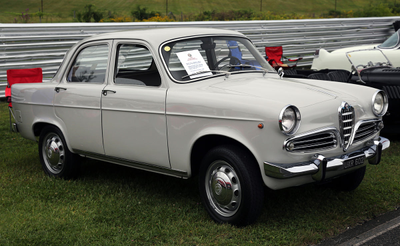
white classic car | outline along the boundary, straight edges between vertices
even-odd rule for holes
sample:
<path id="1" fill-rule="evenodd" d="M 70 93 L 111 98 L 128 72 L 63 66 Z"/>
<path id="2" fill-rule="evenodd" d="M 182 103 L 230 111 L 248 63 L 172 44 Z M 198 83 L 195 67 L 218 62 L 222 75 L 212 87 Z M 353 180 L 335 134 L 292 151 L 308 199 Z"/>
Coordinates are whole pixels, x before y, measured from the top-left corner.
<path id="1" fill-rule="evenodd" d="M 325 81 L 281 78 L 247 38 L 238 32 L 214 29 L 190 28 L 172 29 L 151 29 L 110 33 L 87 38 L 73 46 L 67 54 L 57 73 L 49 83 L 15 84 L 12 88 L 12 101 L 16 122 L 14 127 L 24 137 L 35 141 L 39 136 L 39 155 L 44 171 L 51 176 L 69 179 L 77 174 L 80 157 L 86 157 L 182 178 L 199 177 L 199 189 L 205 208 L 216 222 L 244 225 L 254 222 L 262 210 L 265 186 L 277 189 L 330 180 L 340 190 L 353 190 L 361 183 L 368 163 L 379 164 L 382 150 L 389 147 L 390 141 L 378 135 L 383 127 L 382 118 L 387 109 L 387 96 L 383 91 L 363 86 Z"/>
<path id="2" fill-rule="evenodd" d="M 377 49 L 381 50 L 384 54 L 392 63 L 393 67 L 400 67 L 400 29 L 392 35 L 386 41 L 381 44 L 376 44 L 356 46 L 334 50 L 335 51 L 329 52 L 324 49 L 320 49 L 315 52 L 313 61 L 311 69 L 315 70 L 332 69 L 343 69 L 351 72 L 351 64 L 346 56 L 347 52 L 353 51 L 368 52 L 363 50 Z M 372 59 L 372 61 L 375 57 L 371 57 L 371 53 L 368 53 L 368 58 L 367 62 Z M 375 53 L 378 55 L 380 53 Z"/>

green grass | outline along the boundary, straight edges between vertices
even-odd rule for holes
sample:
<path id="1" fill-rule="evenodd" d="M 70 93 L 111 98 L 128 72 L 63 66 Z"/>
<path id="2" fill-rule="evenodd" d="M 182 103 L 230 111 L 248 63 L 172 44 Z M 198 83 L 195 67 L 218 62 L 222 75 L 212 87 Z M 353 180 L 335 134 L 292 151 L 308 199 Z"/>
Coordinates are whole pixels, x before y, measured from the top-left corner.
<path id="1" fill-rule="evenodd" d="M 168 2 L 168 12 L 173 12 L 176 17 L 183 15 L 189 16 L 193 14 L 198 14 L 204 11 L 210 11 L 214 10 L 218 12 L 233 10 L 250 10 L 256 13 L 261 11 L 265 12 L 269 11 L 278 14 L 288 14 L 295 13 L 299 15 L 314 16 L 318 16 L 323 13 L 335 9 L 335 1 L 331 0 L 296 0 L 279 1 L 255 0 L 250 1 L 234 0 L 154 0 L 150 1 L 132 0 L 117 0 L 113 1 L 105 0 L 98 0 L 94 1 L 86 0 L 71 0 L 67 1 L 51 0 L 43 0 L 43 6 L 44 12 L 48 14 L 44 18 L 44 22 L 69 22 L 73 21 L 73 11 L 82 11 L 87 4 L 95 4 L 98 9 L 114 12 L 121 16 L 130 16 L 130 12 L 138 4 L 148 9 L 148 11 L 155 11 L 166 15 L 167 5 Z M 0 0 L 0 23 L 13 23 L 16 16 L 10 13 L 18 13 L 25 12 L 28 8 L 30 13 L 35 13 L 41 8 L 41 0 L 30 1 L 20 0 L 9 1 L 5 0 Z M 340 11 L 354 11 L 371 5 L 373 1 L 369 0 L 350 0 L 346 1 L 340 0 L 336 0 L 337 5 L 336 9 Z M 31 22 L 40 22 L 36 16 Z"/>
<path id="2" fill-rule="evenodd" d="M 65 180 L 49 178 L 42 171 L 39 161 L 37 143 L 21 138 L 20 135 L 9 131 L 7 107 L 5 101 L 0 103 L 0 245 L 195 245 L 304 245 L 317 243 L 325 238 L 334 236 L 350 227 L 381 214 L 398 208 L 400 204 L 400 146 L 398 141 L 392 141 L 392 146 L 384 152 L 381 164 L 374 166 L 368 165 L 366 178 L 358 189 L 349 193 L 336 191 L 322 187 L 310 185 L 277 191 L 267 191 L 262 215 L 256 224 L 243 228 L 215 224 L 210 218 L 201 204 L 196 179 L 183 180 L 91 160 L 83 160 L 80 177 L 75 180 Z"/>

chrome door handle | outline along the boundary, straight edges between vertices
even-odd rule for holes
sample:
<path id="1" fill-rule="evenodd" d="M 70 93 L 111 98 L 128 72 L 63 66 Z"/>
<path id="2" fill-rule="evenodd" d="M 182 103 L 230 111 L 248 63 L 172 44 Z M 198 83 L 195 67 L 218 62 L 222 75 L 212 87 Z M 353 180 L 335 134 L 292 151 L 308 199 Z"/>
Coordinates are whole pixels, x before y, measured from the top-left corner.
<path id="1" fill-rule="evenodd" d="M 112 90 L 102 90 L 102 94 L 105 96 L 108 96 L 106 95 L 110 92 L 111 93 L 116 93 L 116 91 Z"/>
<path id="2" fill-rule="evenodd" d="M 61 90 L 67 90 L 67 88 L 59 87 L 55 87 L 54 91 L 55 90 L 58 94 L 60 91 Z"/>

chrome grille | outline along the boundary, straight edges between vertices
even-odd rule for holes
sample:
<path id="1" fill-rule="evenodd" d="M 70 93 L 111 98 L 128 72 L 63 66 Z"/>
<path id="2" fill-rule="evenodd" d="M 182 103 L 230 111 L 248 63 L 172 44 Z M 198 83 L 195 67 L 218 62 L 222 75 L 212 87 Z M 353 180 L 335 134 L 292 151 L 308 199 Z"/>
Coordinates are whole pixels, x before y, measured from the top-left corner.
<path id="1" fill-rule="evenodd" d="M 312 152 L 318 150 L 322 150 L 334 148 L 337 146 L 337 139 L 336 134 L 332 131 L 326 131 L 322 132 L 318 132 L 304 135 L 293 138 L 286 141 L 284 145 L 286 150 L 290 152 Z"/>
<path id="2" fill-rule="evenodd" d="M 372 122 L 366 122 L 360 125 L 356 131 L 354 139 L 353 143 L 354 142 L 356 142 L 361 141 L 370 137 L 377 133 L 379 128 L 378 127 L 378 123 L 379 125 L 380 121 L 376 121 Z"/>
<path id="3" fill-rule="evenodd" d="M 352 106 L 345 102 L 344 101 L 339 109 L 339 115 L 340 129 L 341 139 L 342 137 L 343 150 L 346 151 L 350 145 L 350 140 L 354 124 L 354 109 Z"/>

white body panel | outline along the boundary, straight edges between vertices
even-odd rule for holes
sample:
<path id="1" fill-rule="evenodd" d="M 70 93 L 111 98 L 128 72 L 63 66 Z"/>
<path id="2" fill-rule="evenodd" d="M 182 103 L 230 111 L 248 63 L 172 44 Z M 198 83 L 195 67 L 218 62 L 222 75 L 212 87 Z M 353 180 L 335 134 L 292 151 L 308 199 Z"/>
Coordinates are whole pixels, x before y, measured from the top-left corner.
<path id="1" fill-rule="evenodd" d="M 67 90 L 61 89 L 59 93 L 55 93 L 54 100 L 54 104 L 55 116 L 62 122 L 65 127 L 64 131 L 68 138 L 68 144 L 73 147 L 73 149 L 83 150 L 94 153 L 100 154 L 104 154 L 101 131 L 102 133 L 101 122 L 101 92 L 104 87 L 102 84 L 91 85 L 81 84 L 64 84 L 61 86 Z"/>
<path id="2" fill-rule="evenodd" d="M 186 178 L 190 177 L 194 171 L 191 166 L 193 149 L 199 139 L 209 136 L 219 136 L 231 140 L 249 150 L 259 165 L 263 181 L 269 188 L 278 189 L 313 182 L 311 174 L 287 179 L 279 179 L 265 175 L 264 162 L 287 164 L 309 161 L 317 153 L 323 155 L 327 158 L 340 156 L 345 153 L 339 143 L 335 148 L 323 149 L 316 152 L 288 152 L 283 146 L 285 141 L 289 138 L 323 129 L 333 129 L 339 132 L 339 113 L 342 102 L 347 102 L 354 107 L 355 122 L 380 119 L 371 112 L 371 101 L 377 89 L 348 84 L 313 80 L 282 79 L 275 73 L 250 72 L 233 73 L 228 76 L 216 76 L 189 83 L 177 83 L 168 74 L 159 55 L 155 52 L 165 40 L 171 40 L 174 36 L 197 35 L 242 35 L 235 32 L 223 31 L 182 29 L 173 33 L 167 29 L 154 32 L 142 31 L 101 35 L 96 38 L 90 38 L 75 46 L 66 56 L 67 62 L 63 63 L 60 70 L 51 83 L 24 85 L 14 85 L 12 90 L 14 107 L 17 117 L 21 117 L 17 124 L 22 136 L 34 139 L 35 123 L 40 122 L 57 126 L 63 133 L 71 151 L 100 159 L 110 159 L 114 162 L 122 161 L 142 164 L 147 167 L 159 167 L 158 172 L 167 173 L 171 171 L 180 173 L 174 175 Z M 148 87 L 113 84 L 115 57 L 113 52 L 110 57 L 107 79 L 104 84 L 78 84 L 68 83 L 64 80 L 72 58 L 81 45 L 116 38 L 135 41 L 135 35 L 140 36 L 139 42 L 146 40 L 161 78 L 162 86 Z M 279 127 L 279 116 L 283 108 L 288 105 L 294 105 L 301 111 L 301 125 L 294 135 L 284 135 Z M 351 145 L 346 152 L 355 151 L 365 147 L 367 141 L 361 141 Z M 329 177 L 339 174 L 344 171 L 327 173 Z M 379 138 L 378 132 L 366 140 Z M 32 96 L 38 93 L 42 95 L 39 99 Z M 53 90 L 57 87 L 61 87 L 58 93 Z M 102 93 L 107 90 L 107 96 Z"/>
<path id="3" fill-rule="evenodd" d="M 346 52 L 353 51 L 368 49 L 375 49 L 379 45 L 375 44 L 374 45 L 370 45 L 356 46 L 348 48 L 339 49 L 331 52 L 329 52 L 324 49 L 319 49 L 319 55 L 313 59 L 313 61 L 311 69 L 317 70 L 328 69 L 343 69 L 351 72 L 351 64 L 346 56 Z M 400 67 L 400 48 L 395 48 L 393 49 L 380 49 L 390 61 L 394 67 Z M 358 51 L 366 53 L 365 65 L 369 60 L 374 60 L 374 57 L 370 57 L 371 53 L 367 51 Z"/>
<path id="4" fill-rule="evenodd" d="M 165 104 L 166 88 L 155 88 L 128 86 L 107 86 L 106 89 L 115 91 L 115 93 L 108 93 L 108 95 L 103 97 L 102 104 L 102 111 L 104 146 L 106 155 L 165 167 L 170 167 L 167 148 L 167 136 L 165 110 Z"/>

